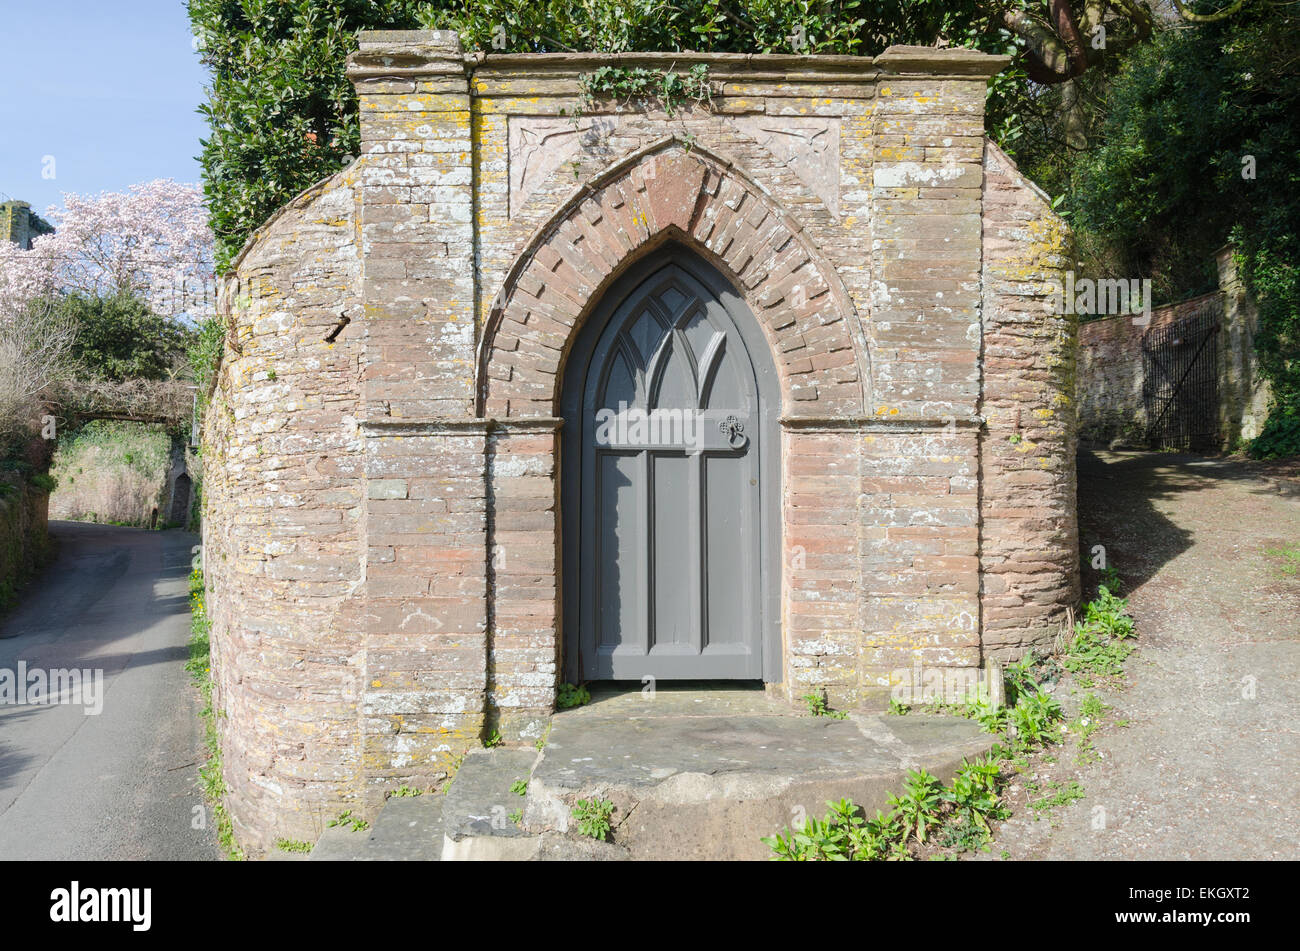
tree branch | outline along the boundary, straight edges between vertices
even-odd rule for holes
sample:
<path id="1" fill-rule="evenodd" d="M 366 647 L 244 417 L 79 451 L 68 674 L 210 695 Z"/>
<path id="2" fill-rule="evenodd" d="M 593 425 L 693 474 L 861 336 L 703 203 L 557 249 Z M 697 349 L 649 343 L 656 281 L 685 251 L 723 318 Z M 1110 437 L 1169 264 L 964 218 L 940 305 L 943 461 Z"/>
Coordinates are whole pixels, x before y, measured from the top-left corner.
<path id="1" fill-rule="evenodd" d="M 1199 23 L 1211 23 L 1224 20 L 1240 12 L 1246 4 L 1248 0 L 1237 0 L 1228 7 L 1211 14 L 1200 14 L 1189 11 L 1180 0 L 1172 0 L 1173 5 L 1181 17 L 1188 22 Z"/>

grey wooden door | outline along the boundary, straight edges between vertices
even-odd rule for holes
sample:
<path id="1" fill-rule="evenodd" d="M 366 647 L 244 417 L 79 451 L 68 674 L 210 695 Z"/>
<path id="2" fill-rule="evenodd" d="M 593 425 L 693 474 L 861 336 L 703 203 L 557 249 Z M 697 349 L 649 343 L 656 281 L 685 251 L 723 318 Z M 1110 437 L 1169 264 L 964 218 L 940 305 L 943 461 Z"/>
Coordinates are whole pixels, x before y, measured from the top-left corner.
<path id="1" fill-rule="evenodd" d="M 597 307 L 570 355 L 565 372 L 564 504 L 566 673 L 580 679 L 761 679 L 771 662 L 775 599 L 764 588 L 773 546 L 772 464 L 776 380 L 760 327 L 721 275 L 693 255 L 680 249 L 660 252 L 617 283 Z"/>

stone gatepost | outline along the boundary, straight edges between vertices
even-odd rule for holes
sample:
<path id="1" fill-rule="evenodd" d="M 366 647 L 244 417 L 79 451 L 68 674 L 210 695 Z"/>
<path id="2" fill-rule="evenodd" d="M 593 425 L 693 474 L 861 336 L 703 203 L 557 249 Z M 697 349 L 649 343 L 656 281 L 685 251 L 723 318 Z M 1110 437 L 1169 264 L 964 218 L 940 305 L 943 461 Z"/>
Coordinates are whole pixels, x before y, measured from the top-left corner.
<path id="1" fill-rule="evenodd" d="M 487 610 L 485 421 L 474 418 L 474 280 L 473 183 L 470 94 L 459 40 L 454 32 L 366 33 L 347 67 L 360 99 L 362 153 L 359 163 L 360 240 L 363 250 L 364 355 L 362 365 L 366 474 L 363 639 L 360 707 L 363 787 L 367 806 L 375 806 L 393 780 L 427 784 L 446 776 L 451 758 L 478 740 L 484 728 Z"/>

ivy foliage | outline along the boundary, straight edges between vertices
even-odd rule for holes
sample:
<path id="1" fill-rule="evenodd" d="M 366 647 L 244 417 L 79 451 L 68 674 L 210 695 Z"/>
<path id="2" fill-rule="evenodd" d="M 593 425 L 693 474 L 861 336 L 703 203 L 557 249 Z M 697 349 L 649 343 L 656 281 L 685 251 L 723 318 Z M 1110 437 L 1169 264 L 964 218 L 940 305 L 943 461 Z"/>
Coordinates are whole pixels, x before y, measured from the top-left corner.
<path id="1" fill-rule="evenodd" d="M 1265 429 L 1249 448 L 1254 455 L 1273 456 L 1300 453 L 1300 175 L 1300 72 L 1300 14 L 1267 4 L 1219 22 L 1159 33 L 1150 45 L 1133 51 L 1109 88 L 1101 146 L 1074 164 L 1070 203 L 1083 238 L 1105 246 L 1120 274 L 1150 276 L 1158 299 L 1179 299 L 1215 288 L 1214 252 L 1229 241 L 1236 247 L 1240 277 L 1259 305 L 1259 324 L 1255 344 L 1261 372 L 1271 385 L 1274 402 Z"/>
<path id="2" fill-rule="evenodd" d="M 217 269 L 224 270 L 252 231 L 298 192 L 346 165 L 360 147 L 357 96 L 343 69 L 347 55 L 357 48 L 358 30 L 415 28 L 414 3 L 402 0 L 192 0 L 187 5 L 196 42 L 210 73 L 209 99 L 200 107 L 211 132 L 203 142 L 204 187 L 217 247 Z"/>

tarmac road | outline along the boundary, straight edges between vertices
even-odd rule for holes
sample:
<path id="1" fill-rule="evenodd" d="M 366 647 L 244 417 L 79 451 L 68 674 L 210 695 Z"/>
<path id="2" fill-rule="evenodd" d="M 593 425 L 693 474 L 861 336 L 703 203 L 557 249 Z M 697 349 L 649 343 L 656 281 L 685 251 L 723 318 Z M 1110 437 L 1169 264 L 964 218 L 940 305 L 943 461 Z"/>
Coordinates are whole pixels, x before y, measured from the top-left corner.
<path id="1" fill-rule="evenodd" d="M 20 593 L 19 605 L 0 624 L 0 859 L 100 860 L 107 859 L 209 860 L 218 858 L 211 818 L 196 782 L 202 754 L 197 694 L 183 668 L 188 655 L 189 618 L 187 580 L 195 535 L 174 530 L 162 532 L 71 522 L 49 523 L 59 554 L 37 583 Z M 18 703 L 19 663 L 25 663 L 27 684 L 33 684 L 33 671 L 89 670 L 83 684 L 66 686 L 58 703 Z M 95 676 L 102 676 L 102 690 L 94 691 Z M 10 697 L 3 691 L 8 670 Z M 99 714 L 85 712 L 102 704 Z"/>

